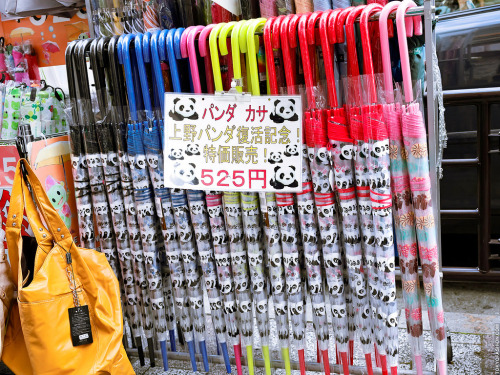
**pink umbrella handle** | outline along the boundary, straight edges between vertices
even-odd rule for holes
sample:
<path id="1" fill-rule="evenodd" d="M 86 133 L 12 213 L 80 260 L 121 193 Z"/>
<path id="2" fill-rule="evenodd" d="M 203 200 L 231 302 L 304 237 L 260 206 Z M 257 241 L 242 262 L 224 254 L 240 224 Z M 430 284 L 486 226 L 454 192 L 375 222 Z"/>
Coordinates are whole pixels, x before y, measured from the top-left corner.
<path id="1" fill-rule="evenodd" d="M 191 32 L 195 26 L 188 26 L 181 35 L 180 43 L 180 47 L 181 53 L 182 58 L 186 58 L 188 57 L 187 42 L 188 37 Z"/>
<path id="2" fill-rule="evenodd" d="M 215 24 L 210 24 L 205 27 L 201 32 L 199 38 L 199 52 L 201 57 L 204 57 L 207 92 L 209 93 L 213 93 L 215 89 L 213 78 L 212 66 L 211 62 L 211 58 L 207 48 L 207 39 L 213 28 L 214 28 Z"/>
<path id="3" fill-rule="evenodd" d="M 196 56 L 195 40 L 198 35 L 205 27 L 203 26 L 196 26 L 191 29 L 187 38 L 187 54 L 188 54 L 191 73 L 193 85 L 193 89 L 194 93 L 200 93 L 202 92 L 199 72 L 197 59 Z M 181 51 L 182 49 L 182 38 L 181 40 Z"/>
<path id="4" fill-rule="evenodd" d="M 408 8 L 416 6 L 415 2 L 411 0 L 405 0 L 398 8 L 396 16 L 396 21 L 400 54 L 401 63 L 401 67 L 403 78 L 405 97 L 405 101 L 408 103 L 413 101 L 413 90 L 411 78 L 411 72 L 410 68 L 408 47 L 406 38 L 407 36 L 405 21 L 405 15 Z"/>
<path id="5" fill-rule="evenodd" d="M 363 58 L 364 66 L 363 64 L 364 73 L 370 77 L 369 84 L 368 92 L 369 96 L 369 102 L 374 103 L 377 99 L 375 82 L 374 75 L 373 63 L 371 45 L 369 33 L 369 18 L 371 14 L 383 9 L 382 5 L 375 3 L 371 3 L 363 10 L 361 14 L 360 27 L 363 52 Z"/>
<path id="6" fill-rule="evenodd" d="M 264 41 L 266 62 L 267 66 L 270 91 L 271 95 L 278 95 L 278 87 L 276 71 L 274 60 L 272 40 L 273 36 L 272 32 L 273 28 L 276 23 L 281 21 L 284 17 L 280 19 L 275 17 L 270 17 L 266 22 L 264 29 L 264 33 L 263 37 Z"/>
<path id="7" fill-rule="evenodd" d="M 399 7 L 401 3 L 400 1 L 394 1 L 388 3 L 382 10 L 379 20 L 380 42 L 381 47 L 382 61 L 384 77 L 384 87 L 385 95 L 387 103 L 391 103 L 394 102 L 394 96 L 392 74 L 390 53 L 388 36 L 388 18 L 389 14 Z"/>

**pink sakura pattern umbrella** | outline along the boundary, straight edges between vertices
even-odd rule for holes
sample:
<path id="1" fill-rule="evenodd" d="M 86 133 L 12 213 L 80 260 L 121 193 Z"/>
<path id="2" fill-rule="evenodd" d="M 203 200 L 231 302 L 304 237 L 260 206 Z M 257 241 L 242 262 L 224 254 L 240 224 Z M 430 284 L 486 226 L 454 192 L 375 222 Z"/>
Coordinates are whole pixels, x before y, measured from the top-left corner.
<path id="1" fill-rule="evenodd" d="M 389 148 L 392 193 L 393 197 L 393 212 L 403 288 L 403 298 L 405 305 L 406 324 L 416 368 L 418 374 L 422 374 L 422 355 L 424 351 L 422 315 L 418 269 L 417 242 L 414 223 L 415 215 L 413 207 L 407 163 L 407 154 L 403 142 L 401 124 L 401 105 L 394 100 L 394 96 L 388 36 L 389 36 L 387 24 L 388 15 L 395 10 L 402 3 L 398 2 L 393 2 L 382 10 L 379 22 L 382 57 L 382 63 L 384 71 L 384 91 L 386 103 L 383 107 L 384 117 L 388 128 L 390 141 Z M 417 22 L 421 22 L 419 17 Z"/>
<path id="2" fill-rule="evenodd" d="M 420 259 L 422 266 L 424 285 L 430 325 L 433 339 L 435 356 L 438 364 L 439 375 L 447 375 L 447 343 L 442 298 L 442 291 L 439 273 L 439 267 L 437 231 L 432 203 L 428 151 L 425 125 L 422 112 L 418 101 L 414 101 L 406 37 L 405 16 L 407 8 L 416 5 L 411 1 L 405 0 L 398 9 L 396 18 L 404 85 L 405 103 L 402 107 L 402 125 L 403 141 L 406 152 L 408 169 L 415 213 L 415 222 Z"/>

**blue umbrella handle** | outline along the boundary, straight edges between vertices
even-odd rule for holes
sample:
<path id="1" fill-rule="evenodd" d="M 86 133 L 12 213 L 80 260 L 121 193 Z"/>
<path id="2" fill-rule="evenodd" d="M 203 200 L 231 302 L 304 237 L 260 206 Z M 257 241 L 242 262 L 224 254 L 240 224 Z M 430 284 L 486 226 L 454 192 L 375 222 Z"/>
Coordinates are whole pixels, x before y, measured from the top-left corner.
<path id="1" fill-rule="evenodd" d="M 181 88 L 180 77 L 178 69 L 177 62 L 175 55 L 174 44 L 174 34 L 176 33 L 176 29 L 172 29 L 168 31 L 166 38 L 166 45 L 168 58 L 172 80 L 174 92 L 182 92 Z"/>
<path id="2" fill-rule="evenodd" d="M 194 341 L 188 341 L 187 343 L 191 361 L 193 371 L 196 372 L 197 372 L 197 366 L 196 362 L 195 353 Z"/>
<path id="3" fill-rule="evenodd" d="M 164 105 L 164 93 L 165 93 L 163 77 L 161 67 L 161 48 L 160 38 L 163 38 L 163 54 L 165 54 L 164 47 L 165 43 L 165 37 L 167 30 L 158 31 L 153 34 L 150 41 L 151 55 L 151 60 L 153 68 L 154 76 L 154 80 L 153 80 L 156 91 L 159 98 L 160 106 L 161 111 L 163 111 Z M 144 49 L 145 47 L 143 43 Z"/>
<path id="4" fill-rule="evenodd" d="M 143 36 L 139 34 L 135 36 L 135 50 L 137 66 L 138 71 L 140 79 L 141 90 L 145 109 L 147 113 L 147 117 L 151 119 L 153 112 L 149 90 L 148 79 L 146 70 L 144 62 L 142 42 Z"/>
<path id="5" fill-rule="evenodd" d="M 176 347 L 175 334 L 175 330 L 169 330 L 170 340 L 171 350 L 172 352 L 176 352 Z"/>
<path id="6" fill-rule="evenodd" d="M 206 343 L 204 340 L 199 342 L 200 351 L 202 355 L 205 372 L 209 372 L 208 356 L 207 353 Z"/>
<path id="7" fill-rule="evenodd" d="M 138 119 L 137 114 L 137 107 L 135 97 L 135 90 L 134 86 L 133 79 L 132 67 L 130 58 L 129 51 L 130 42 L 133 37 L 132 33 L 121 36 L 119 40 L 118 47 L 118 52 L 119 60 L 124 66 L 126 86 L 128 96 L 128 100 L 130 111 L 130 115 L 133 121 L 137 122 Z"/>

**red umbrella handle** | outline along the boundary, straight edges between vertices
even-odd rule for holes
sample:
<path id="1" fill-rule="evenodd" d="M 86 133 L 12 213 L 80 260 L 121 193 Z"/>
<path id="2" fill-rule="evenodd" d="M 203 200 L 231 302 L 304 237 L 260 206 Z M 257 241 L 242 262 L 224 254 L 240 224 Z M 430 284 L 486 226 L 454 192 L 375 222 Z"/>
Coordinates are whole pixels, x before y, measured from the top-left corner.
<path id="1" fill-rule="evenodd" d="M 321 16 L 319 21 L 319 25 L 320 39 L 323 55 L 323 59 L 325 68 L 325 72 L 327 81 L 327 85 L 329 105 L 332 108 L 336 108 L 338 105 L 338 101 L 336 92 L 335 81 L 332 52 L 331 44 L 328 33 L 329 33 L 329 20 L 335 19 L 341 11 L 341 9 L 336 9 L 336 10 L 324 12 Z"/>
<path id="2" fill-rule="evenodd" d="M 348 14 L 345 25 L 346 39 L 347 44 L 348 64 L 348 76 L 357 76 L 360 74 L 358 61 L 356 47 L 356 43 L 354 29 L 354 22 L 358 16 L 359 16 L 366 6 L 361 4 Z"/>
<path id="3" fill-rule="evenodd" d="M 276 72 L 276 68 L 274 62 L 273 50 L 272 41 L 272 30 L 275 22 L 281 22 L 278 18 L 274 17 L 270 17 L 266 22 L 264 29 L 264 35 L 263 35 L 265 51 L 266 60 L 268 73 L 268 78 L 270 90 L 271 95 L 278 95 L 278 88 Z"/>
<path id="4" fill-rule="evenodd" d="M 295 14 L 291 14 L 286 16 L 280 26 L 280 37 L 282 49 L 287 87 L 288 93 L 294 95 L 292 94 L 296 94 L 296 90 L 295 86 L 296 82 L 296 75 L 294 63 L 294 59 L 292 57 L 291 49 L 289 41 L 289 27 L 292 22 L 292 20 L 295 25 L 300 16 Z"/>
<path id="5" fill-rule="evenodd" d="M 373 65 L 372 53 L 370 41 L 369 30 L 369 17 L 374 13 L 383 9 L 382 5 L 375 3 L 371 3 L 362 11 L 360 19 L 360 27 L 362 44 L 363 52 L 363 66 L 364 74 L 369 75 L 369 85 L 368 89 L 369 101 L 371 103 L 375 103 L 377 99 Z"/>
<path id="6" fill-rule="evenodd" d="M 301 52 L 302 58 L 302 62 L 304 73 L 304 78 L 305 80 L 307 97 L 309 105 L 308 108 L 312 109 L 316 108 L 314 89 L 315 80 L 314 79 L 313 66 L 315 63 L 315 55 L 311 54 L 311 50 L 307 40 L 308 39 L 307 30 L 308 32 L 307 26 L 309 19 L 312 18 L 317 19 L 320 15 L 317 13 L 310 14 L 301 15 L 298 25 L 298 33 Z M 293 30 L 288 30 L 291 32 Z"/>

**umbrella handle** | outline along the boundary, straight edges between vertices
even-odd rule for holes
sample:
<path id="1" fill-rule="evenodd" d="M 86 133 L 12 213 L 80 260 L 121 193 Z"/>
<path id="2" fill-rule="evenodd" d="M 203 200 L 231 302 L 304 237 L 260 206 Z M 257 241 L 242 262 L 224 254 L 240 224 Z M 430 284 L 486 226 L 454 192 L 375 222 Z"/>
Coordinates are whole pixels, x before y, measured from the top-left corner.
<path id="1" fill-rule="evenodd" d="M 191 32 L 196 26 L 188 26 L 182 33 L 180 37 L 180 44 L 179 42 L 180 50 L 180 57 L 176 55 L 177 59 L 184 58 L 188 58 L 188 49 L 187 44 L 188 36 L 189 36 Z"/>
<path id="2" fill-rule="evenodd" d="M 151 99 L 149 93 L 149 88 L 147 74 L 144 62 L 143 53 L 142 41 L 143 37 L 142 34 L 137 34 L 135 37 L 135 50 L 138 72 L 139 72 L 140 82 L 144 104 L 147 115 L 148 118 L 152 118 L 153 114 Z"/>
<path id="3" fill-rule="evenodd" d="M 281 16 L 279 17 L 272 17 L 268 18 L 264 28 L 264 38 L 265 54 L 268 73 L 268 79 L 270 90 L 270 95 L 277 95 L 278 93 L 277 81 L 276 70 L 273 53 L 273 37 L 272 30 L 275 24 L 280 23 L 285 16 Z"/>
<path id="4" fill-rule="evenodd" d="M 166 38 L 166 46 L 171 75 L 174 92 L 181 92 L 181 86 L 176 57 L 175 58 L 174 43 L 174 34 L 176 33 L 176 29 L 172 29 L 167 32 Z"/>
<path id="5" fill-rule="evenodd" d="M 250 82 L 252 82 L 251 86 L 253 95 L 260 95 L 259 79 L 258 72 L 258 67 L 256 55 L 257 53 L 255 41 L 255 33 L 258 28 L 263 28 L 267 20 L 264 18 L 257 18 L 259 19 L 252 20 L 247 23 L 248 26 L 246 32 L 247 62 L 248 60 L 247 72 Z M 241 32 L 240 34 L 240 41 L 241 39 Z M 244 31 L 242 28 L 242 34 Z"/>
<path id="6" fill-rule="evenodd" d="M 358 76 L 360 73 L 359 69 L 358 58 L 356 48 L 356 44 L 354 28 L 354 23 L 356 19 L 362 12 L 366 6 L 364 5 L 360 5 L 352 10 L 348 15 L 346 20 L 345 27 L 347 47 L 348 63 L 348 76 Z"/>
<path id="7" fill-rule="evenodd" d="M 137 113 L 137 106 L 135 96 L 135 91 L 133 79 L 132 69 L 130 56 L 129 51 L 130 43 L 134 35 L 130 34 L 120 36 L 121 43 L 117 44 L 121 47 L 121 54 L 120 52 L 120 47 L 117 55 L 122 56 L 122 60 L 124 67 L 126 86 L 131 117 L 134 122 L 138 120 Z"/>
<path id="8" fill-rule="evenodd" d="M 394 102 L 394 94 L 392 78 L 392 74 L 391 61 L 388 37 L 389 37 L 388 26 L 388 18 L 389 14 L 393 12 L 402 3 L 399 1 L 393 1 L 384 6 L 381 12 L 379 20 L 380 42 L 381 47 L 382 61 L 384 77 L 384 83 L 385 95 L 387 103 L 391 103 Z"/>
<path id="9" fill-rule="evenodd" d="M 412 85 L 409 58 L 407 39 L 408 35 L 406 31 L 405 15 L 408 8 L 416 6 L 415 2 L 411 0 L 405 0 L 398 8 L 396 16 L 396 21 L 401 63 L 401 67 L 403 78 L 405 97 L 405 102 L 409 103 L 413 101 L 413 89 Z"/>
<path id="10" fill-rule="evenodd" d="M 215 87 L 215 91 L 223 91 L 223 86 L 220 67 L 219 53 L 217 43 L 217 39 L 219 34 L 221 30 L 227 23 L 221 23 L 214 26 L 210 33 L 209 40 L 210 54 L 213 73 L 214 83 Z"/>
<path id="11" fill-rule="evenodd" d="M 197 58 L 196 55 L 195 40 L 197 35 L 201 33 L 201 31 L 206 27 L 202 26 L 197 26 L 192 29 L 187 38 L 187 51 L 189 59 L 191 74 L 193 82 L 193 93 L 202 93 L 201 86 L 200 77 Z"/>
<path id="12" fill-rule="evenodd" d="M 204 28 L 200 34 L 198 43 L 200 55 L 202 57 L 204 57 L 205 66 L 205 70 L 207 89 L 207 93 L 214 93 L 214 82 L 212 70 L 211 57 L 207 53 L 207 38 L 215 25 L 211 24 Z"/>
<path id="13" fill-rule="evenodd" d="M 289 35 L 289 26 L 293 20 L 297 20 L 301 16 L 294 14 L 290 14 L 285 17 L 280 25 L 280 34 L 281 46 L 283 57 L 285 74 L 288 92 L 290 94 L 296 94 L 296 87 L 295 89 L 296 78 L 295 65 L 292 56 Z"/>

